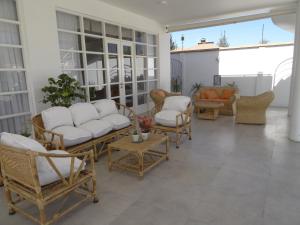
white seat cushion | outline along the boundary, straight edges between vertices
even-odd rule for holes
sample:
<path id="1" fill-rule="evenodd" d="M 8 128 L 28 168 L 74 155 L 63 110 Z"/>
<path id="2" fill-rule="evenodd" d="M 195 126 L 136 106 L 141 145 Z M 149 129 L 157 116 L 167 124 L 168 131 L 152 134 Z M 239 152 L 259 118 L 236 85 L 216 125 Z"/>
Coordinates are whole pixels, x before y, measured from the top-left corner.
<path id="1" fill-rule="evenodd" d="M 165 110 L 161 111 L 156 114 L 155 115 L 155 122 L 164 126 L 175 127 L 176 127 L 176 116 L 180 114 L 181 112 L 173 110 Z M 178 125 L 182 125 L 183 123 L 183 121 L 180 116 L 178 120 Z M 183 119 L 185 119 L 184 116 Z"/>
<path id="2" fill-rule="evenodd" d="M 45 147 L 35 140 L 25 137 L 21 135 L 2 132 L 1 135 L 0 143 L 7 146 L 14 148 L 22 149 L 25 150 L 29 150 L 38 152 L 42 152 L 46 153 L 47 151 Z"/>
<path id="3" fill-rule="evenodd" d="M 49 184 L 56 181 L 61 180 L 61 179 L 55 171 L 50 165 L 48 161 L 47 161 L 43 164 L 38 164 L 37 168 L 39 180 L 41 186 Z M 54 164 L 57 168 L 61 174 L 65 178 L 70 176 L 70 172 L 71 158 L 53 158 L 54 157 L 51 158 Z M 77 172 L 80 166 L 82 161 L 76 158 L 74 162 L 74 172 Z M 54 150 L 49 153 L 54 154 L 68 154 L 70 153 L 64 151 L 58 150 Z M 83 165 L 82 169 L 84 169 L 85 165 Z"/>
<path id="4" fill-rule="evenodd" d="M 171 96 L 166 98 L 165 97 L 164 104 L 162 110 L 172 110 L 182 112 L 186 111 L 187 107 L 191 101 L 190 97 L 186 96 Z"/>
<path id="5" fill-rule="evenodd" d="M 100 118 L 102 118 L 108 115 L 113 114 L 117 114 L 119 113 L 114 100 L 104 99 L 103 99 L 94 103 L 94 105 L 96 108 L 99 114 Z"/>
<path id="6" fill-rule="evenodd" d="M 97 111 L 95 107 L 90 103 L 76 103 L 70 107 L 70 109 L 74 123 L 78 128 L 80 125 L 89 121 L 99 119 L 99 116 Z"/>
<path id="7" fill-rule="evenodd" d="M 64 139 L 64 146 L 67 147 L 73 146 L 87 141 L 91 139 L 92 137 L 92 136 L 91 132 L 89 132 L 83 129 L 71 126 L 63 126 L 53 129 L 53 132 L 55 132 L 59 134 L 62 134 Z M 55 139 L 54 141 L 56 141 Z"/>
<path id="8" fill-rule="evenodd" d="M 93 138 L 101 137 L 102 136 L 108 133 L 112 130 L 112 127 L 110 123 L 106 121 L 102 120 L 93 120 L 88 122 L 87 122 L 81 125 L 80 128 L 87 131 L 91 133 Z"/>
<path id="9" fill-rule="evenodd" d="M 41 115 L 42 115 L 43 122 L 46 130 L 50 130 L 50 131 L 55 128 L 61 126 L 73 126 L 73 121 L 71 113 L 69 109 L 65 107 L 53 107 L 46 110 L 42 111 Z"/>
<path id="10" fill-rule="evenodd" d="M 131 123 L 129 119 L 125 116 L 121 114 L 113 114 L 106 116 L 101 119 L 109 122 L 114 130 L 118 130 L 129 126 Z"/>

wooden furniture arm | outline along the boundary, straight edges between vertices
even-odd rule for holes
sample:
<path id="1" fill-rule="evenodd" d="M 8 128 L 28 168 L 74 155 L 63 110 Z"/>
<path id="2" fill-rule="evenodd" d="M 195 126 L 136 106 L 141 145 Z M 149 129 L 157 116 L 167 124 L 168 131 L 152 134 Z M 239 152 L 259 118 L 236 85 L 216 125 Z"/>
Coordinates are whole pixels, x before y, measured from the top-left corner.
<path id="1" fill-rule="evenodd" d="M 48 147 L 52 148 L 50 147 L 54 146 L 56 150 L 57 149 L 65 149 L 63 135 L 52 131 L 47 130 L 34 124 L 33 125 L 37 135 L 36 134 L 35 139 L 47 148 Z"/>
<path id="2" fill-rule="evenodd" d="M 119 110 L 120 113 L 121 111 L 121 114 L 127 117 L 132 121 L 135 121 L 136 115 L 134 111 L 130 108 L 125 105 L 118 103 L 115 104 L 118 106 Z"/>

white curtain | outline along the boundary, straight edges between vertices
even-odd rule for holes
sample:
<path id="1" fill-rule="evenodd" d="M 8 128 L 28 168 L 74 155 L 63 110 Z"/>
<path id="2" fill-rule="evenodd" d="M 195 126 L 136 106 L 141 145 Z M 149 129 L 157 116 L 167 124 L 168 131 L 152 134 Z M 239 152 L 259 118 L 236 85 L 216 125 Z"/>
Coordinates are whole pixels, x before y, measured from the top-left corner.
<path id="1" fill-rule="evenodd" d="M 17 70 L 24 68 L 23 62 L 22 49 L 14 47 L 1 47 L 0 48 L 0 69 L 14 69 L 17 71 L 0 71 L 0 93 L 7 92 L 26 91 L 27 88 L 25 76 L 25 72 Z M 0 95 L 0 117 L 22 113 L 26 113 L 30 112 L 28 94 L 16 94 L 12 93 L 7 95 Z M 18 25 L 4 22 L 0 22 L 0 44 L 21 45 Z M 0 119 L 0 132 L 4 131 L 16 133 L 23 133 L 29 116 L 21 116 L 7 119 Z M 14 0 L 0 0 L 0 18 L 11 20 L 17 20 L 16 3 Z"/>
<path id="2" fill-rule="evenodd" d="M 75 31 L 79 32 L 80 31 L 80 27 L 79 18 L 80 17 L 76 16 L 61 12 L 57 12 L 57 22 L 58 28 L 62 29 Z"/>
<path id="3" fill-rule="evenodd" d="M 0 0 L 0 18 L 11 20 L 18 20 L 17 15 L 16 5 L 16 1 L 14 0 Z"/>

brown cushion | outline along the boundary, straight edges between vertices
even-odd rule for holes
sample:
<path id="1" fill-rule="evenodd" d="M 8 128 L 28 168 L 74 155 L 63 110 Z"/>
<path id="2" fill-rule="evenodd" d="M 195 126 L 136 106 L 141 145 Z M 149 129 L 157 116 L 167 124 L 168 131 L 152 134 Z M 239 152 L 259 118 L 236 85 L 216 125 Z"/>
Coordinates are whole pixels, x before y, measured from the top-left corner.
<path id="1" fill-rule="evenodd" d="M 211 89 L 207 90 L 204 92 L 204 94 L 207 100 L 208 99 L 219 99 L 220 98 L 215 90 Z"/>
<path id="2" fill-rule="evenodd" d="M 235 91 L 235 90 L 228 89 L 224 89 L 222 93 L 222 94 L 221 98 L 224 99 L 229 99 L 234 95 Z"/>

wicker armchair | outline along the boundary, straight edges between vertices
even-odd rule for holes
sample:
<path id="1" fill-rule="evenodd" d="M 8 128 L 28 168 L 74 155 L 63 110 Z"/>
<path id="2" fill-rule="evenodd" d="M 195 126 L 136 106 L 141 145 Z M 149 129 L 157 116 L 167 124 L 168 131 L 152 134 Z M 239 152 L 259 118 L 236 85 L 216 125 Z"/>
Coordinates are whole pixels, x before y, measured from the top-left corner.
<path id="1" fill-rule="evenodd" d="M 162 107 L 164 103 L 164 99 L 167 97 L 172 96 L 178 96 L 182 94 L 180 93 L 168 92 L 162 89 L 154 89 L 150 91 L 150 96 L 153 101 L 155 105 L 155 112 L 157 112 L 161 111 Z"/>
<path id="2" fill-rule="evenodd" d="M 96 194 L 96 174 L 95 172 L 93 151 L 76 154 L 56 154 L 37 152 L 0 145 L 0 156 L 1 168 L 4 184 L 4 189 L 10 216 L 16 212 L 20 213 L 38 224 L 45 225 L 51 224 L 87 200 L 92 199 L 94 203 L 98 202 Z M 48 162 L 58 180 L 48 184 L 42 185 L 39 177 L 40 173 L 38 163 L 41 159 Z M 56 162 L 66 159 L 70 161 L 69 176 L 66 178 L 57 166 Z M 21 203 L 26 201 L 35 205 L 39 212 L 38 218 L 26 210 L 25 205 Z M 46 207 L 53 202 L 60 204 L 54 214 L 50 215 L 46 215 Z M 75 203 L 74 201 L 66 207 L 67 200 L 71 193 L 76 193 L 80 198 Z M 79 156 L 82 160 L 78 168 L 75 168 L 74 163 Z"/>
<path id="3" fill-rule="evenodd" d="M 269 91 L 257 96 L 243 96 L 238 100 L 237 101 L 237 112 L 236 117 L 235 119 L 236 123 L 255 124 L 265 124 L 266 122 L 266 111 L 268 107 L 273 100 L 274 98 L 274 93 L 271 91 Z"/>
<path id="4" fill-rule="evenodd" d="M 155 125 L 154 123 L 153 128 L 154 133 L 165 133 L 163 134 L 174 133 L 176 134 L 175 140 L 169 139 L 172 141 L 176 143 L 176 148 L 179 148 L 179 146 L 181 142 L 183 136 L 186 135 L 190 141 L 192 138 L 192 126 L 191 121 L 193 110 L 192 103 L 190 102 L 187 106 L 185 110 L 181 112 L 174 117 L 175 122 L 174 126 L 164 125 L 155 121 Z M 156 115 L 165 110 L 162 110 L 162 106 L 158 106 L 159 110 L 157 110 L 156 106 L 152 111 L 152 115 L 155 119 L 156 121 Z"/>

